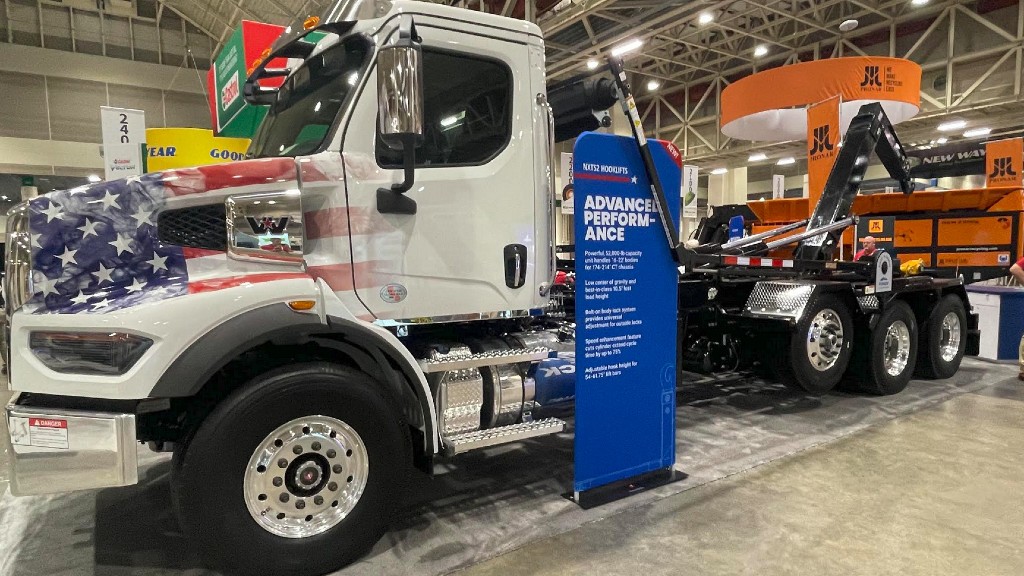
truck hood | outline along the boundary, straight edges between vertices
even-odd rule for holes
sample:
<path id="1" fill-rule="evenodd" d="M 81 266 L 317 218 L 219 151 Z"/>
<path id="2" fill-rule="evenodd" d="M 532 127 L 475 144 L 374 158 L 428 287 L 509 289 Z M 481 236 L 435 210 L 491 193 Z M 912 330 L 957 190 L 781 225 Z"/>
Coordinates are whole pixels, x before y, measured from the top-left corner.
<path id="1" fill-rule="evenodd" d="M 150 174 L 49 193 L 29 201 L 29 228 L 32 250 L 32 297 L 26 304 L 26 310 L 35 313 L 105 312 L 189 293 L 191 280 L 187 261 L 192 257 L 211 256 L 210 252 L 161 243 L 157 227 L 160 212 L 171 208 L 201 204 L 220 204 L 226 196 L 237 192 L 297 188 L 295 161 L 289 157 L 238 162 Z"/>

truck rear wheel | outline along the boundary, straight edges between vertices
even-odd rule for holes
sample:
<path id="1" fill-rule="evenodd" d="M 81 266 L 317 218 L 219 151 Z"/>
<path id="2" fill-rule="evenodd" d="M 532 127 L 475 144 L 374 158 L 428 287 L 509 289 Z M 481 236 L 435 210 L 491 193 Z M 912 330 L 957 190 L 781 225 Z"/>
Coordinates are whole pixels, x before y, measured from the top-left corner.
<path id="1" fill-rule="evenodd" d="M 863 338 L 859 343 L 863 347 L 854 352 L 854 364 L 857 368 L 854 381 L 854 388 L 879 395 L 889 395 L 898 393 L 904 390 L 912 377 L 917 360 L 918 346 L 918 328 L 913 311 L 907 303 L 899 300 L 889 303 L 881 314 L 876 325 L 867 338 Z"/>
<path id="2" fill-rule="evenodd" d="M 276 370 L 252 380 L 220 403 L 198 428 L 175 462 L 171 483 L 183 527 L 193 539 L 208 564 L 234 574 L 323 574 L 357 560 L 381 537 L 396 507 L 403 457 L 409 450 L 396 412 L 369 375 L 330 363 L 311 363 Z"/>
<path id="3" fill-rule="evenodd" d="M 958 371 L 966 349 L 966 313 L 963 301 L 958 296 L 951 294 L 942 298 L 933 309 L 921 330 L 922 341 L 917 366 L 917 373 L 925 378 L 942 379 L 951 377 Z"/>
<path id="4" fill-rule="evenodd" d="M 850 360 L 853 337 L 853 320 L 846 305 L 837 295 L 823 294 L 815 297 L 808 304 L 794 332 L 790 335 L 788 349 L 778 350 L 776 368 L 780 381 L 792 387 L 817 395 L 826 393 L 835 387 L 845 372 Z"/>

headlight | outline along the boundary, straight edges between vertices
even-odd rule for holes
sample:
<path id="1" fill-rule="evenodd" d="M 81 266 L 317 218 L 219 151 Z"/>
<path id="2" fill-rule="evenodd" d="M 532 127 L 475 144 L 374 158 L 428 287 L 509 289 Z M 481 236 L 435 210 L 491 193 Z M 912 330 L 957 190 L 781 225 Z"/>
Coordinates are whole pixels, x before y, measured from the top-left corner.
<path id="1" fill-rule="evenodd" d="M 153 343 L 150 339 L 130 334 L 120 333 L 32 332 L 30 336 L 30 348 L 35 357 L 51 370 L 62 373 L 68 373 L 102 375 L 121 375 L 127 372 Z"/>

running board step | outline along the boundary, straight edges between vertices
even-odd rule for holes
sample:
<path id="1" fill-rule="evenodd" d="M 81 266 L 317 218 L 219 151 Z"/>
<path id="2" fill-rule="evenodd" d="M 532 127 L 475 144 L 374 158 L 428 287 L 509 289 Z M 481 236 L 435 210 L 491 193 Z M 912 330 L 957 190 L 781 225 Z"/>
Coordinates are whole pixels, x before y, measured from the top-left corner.
<path id="1" fill-rule="evenodd" d="M 548 358 L 552 352 L 550 348 L 539 347 L 535 348 L 498 351 L 470 355 L 445 357 L 437 360 L 419 360 L 419 366 L 424 373 L 434 373 L 475 368 L 500 364 L 513 364 L 523 362 L 535 362 Z"/>
<path id="2" fill-rule="evenodd" d="M 471 432 L 444 438 L 445 451 L 447 455 L 452 456 L 473 450 L 561 432 L 565 429 L 566 423 L 562 420 L 555 418 L 548 418 L 542 420 Z"/>

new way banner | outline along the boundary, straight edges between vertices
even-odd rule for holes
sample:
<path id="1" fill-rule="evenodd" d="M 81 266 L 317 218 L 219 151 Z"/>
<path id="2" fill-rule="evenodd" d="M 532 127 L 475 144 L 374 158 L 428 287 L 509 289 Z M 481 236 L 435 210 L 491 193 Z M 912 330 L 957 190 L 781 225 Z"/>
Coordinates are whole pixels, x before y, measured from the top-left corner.
<path id="1" fill-rule="evenodd" d="M 574 489 L 577 493 L 653 471 L 671 468 L 675 461 L 675 404 L 677 337 L 677 272 L 635 141 L 625 137 L 587 132 L 577 140 L 574 150 L 575 223 L 577 287 L 576 332 L 577 391 L 575 422 Z M 673 144 L 651 140 L 650 146 L 662 185 L 671 200 L 681 185 L 681 156 Z M 679 227 L 679 201 L 668 201 L 673 227 Z"/>

